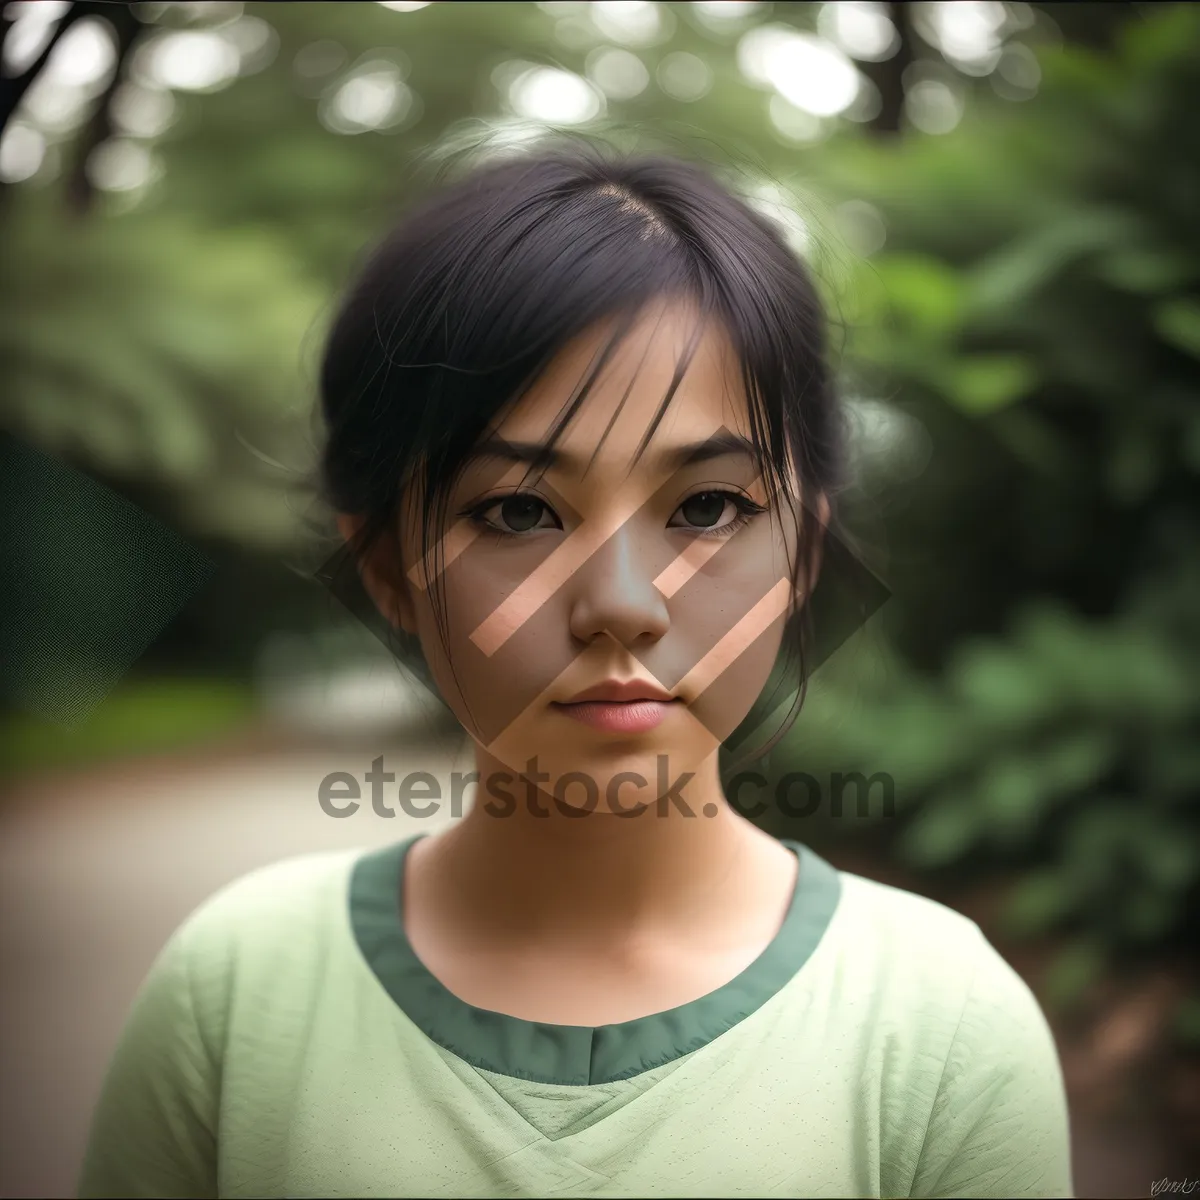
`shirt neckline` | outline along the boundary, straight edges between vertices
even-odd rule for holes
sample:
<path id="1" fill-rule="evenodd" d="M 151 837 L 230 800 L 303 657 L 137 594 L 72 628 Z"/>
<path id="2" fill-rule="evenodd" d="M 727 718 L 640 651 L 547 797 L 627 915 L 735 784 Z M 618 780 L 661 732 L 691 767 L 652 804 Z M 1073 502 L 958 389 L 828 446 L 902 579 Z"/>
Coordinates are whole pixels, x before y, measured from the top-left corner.
<path id="1" fill-rule="evenodd" d="M 449 991 L 418 959 L 404 931 L 402 904 L 405 862 L 410 848 L 424 833 L 360 856 L 353 866 L 349 890 L 349 915 L 356 944 L 373 973 L 396 1005 L 431 1040 L 476 1067 L 498 1074 L 549 1084 L 582 1085 L 608 1083 L 641 1074 L 703 1047 L 757 1010 L 781 990 L 812 955 L 831 920 L 841 893 L 840 875 L 830 864 L 801 843 L 780 839 L 799 859 L 797 881 L 781 928 L 757 959 L 731 980 L 710 993 L 676 1007 L 625 1022 L 595 1027 L 559 1025 L 531 1021 L 470 1005 Z"/>

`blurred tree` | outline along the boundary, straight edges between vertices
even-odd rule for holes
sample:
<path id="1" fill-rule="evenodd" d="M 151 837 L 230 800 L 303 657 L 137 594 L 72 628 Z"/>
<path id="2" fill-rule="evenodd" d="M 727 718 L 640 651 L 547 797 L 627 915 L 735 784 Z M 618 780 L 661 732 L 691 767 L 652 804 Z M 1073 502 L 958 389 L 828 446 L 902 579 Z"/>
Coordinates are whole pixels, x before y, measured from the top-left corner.
<path id="1" fill-rule="evenodd" d="M 125 79 L 128 60 L 145 27 L 136 12 L 137 5 L 124 3 L 100 3 L 93 0 L 78 0 L 64 7 L 67 11 L 51 25 L 41 50 L 23 70 L 0 74 L 0 138 L 25 95 L 43 73 L 66 33 L 84 18 L 92 18 L 111 34 L 114 45 L 114 61 L 109 82 L 101 93 L 78 141 L 75 164 L 67 180 L 65 190 L 67 203 L 77 212 L 85 212 L 91 205 L 94 189 L 85 168 L 89 155 L 114 132 L 111 107 L 118 89 Z M 17 5 L 8 5 L 0 17 L 0 57 L 16 36 L 17 20 L 7 13 Z M 0 191 L 5 182 L 0 180 Z"/>
<path id="2" fill-rule="evenodd" d="M 1013 911 L 1023 928 L 1073 927 L 1080 937 L 1064 979 L 1114 952 L 1176 945 L 1197 913 L 1197 600 L 1200 346 L 1197 10 L 1187 5 L 837 5 L 229 4 L 138 4 L 122 38 L 112 4 L 64 7 L 32 42 L 26 20 L 53 7 L 7 5 L 1 31 L 6 62 L 22 42 L 25 64 L 0 83 L 7 253 L 0 265 L 0 359 L 4 424 L 125 489 L 193 536 L 269 562 L 306 544 L 304 493 L 290 486 L 311 462 L 312 355 L 328 305 L 358 254 L 438 165 L 485 132 L 512 143 L 548 120 L 589 130 L 605 123 L 735 159 L 739 181 L 764 205 L 803 197 L 804 221 L 790 224 L 849 331 L 843 378 L 856 422 L 859 484 L 845 501 L 859 521 L 873 514 L 895 598 L 882 619 L 884 671 L 831 663 L 780 763 L 890 771 L 908 819 L 896 823 L 897 849 L 919 864 L 1033 863 Z M 227 643 L 233 670 L 275 609 L 249 572 L 232 571 L 210 620 L 239 616 L 239 639 L 181 624 L 207 655 Z M 88 220 L 65 222 L 62 199 L 95 194 Z M 799 85 L 821 76 L 829 86 L 818 96 Z"/>
<path id="3" fill-rule="evenodd" d="M 1052 985 L 1063 998 L 1075 996 L 1110 963 L 1187 950 L 1200 908 L 1200 524 L 1200 340 L 1200 137 L 1191 116 L 1200 87 L 1200 9 L 1168 6 L 1121 29 L 1111 54 L 1070 45 L 1044 54 L 1036 120 L 1003 106 L 977 107 L 952 134 L 885 149 L 857 142 L 831 147 L 820 168 L 834 194 L 879 206 L 889 243 L 858 276 L 847 375 L 851 395 L 887 396 L 933 443 L 924 472 L 898 482 L 867 460 L 858 482 L 859 495 L 878 515 L 894 599 L 881 617 L 892 656 L 886 669 L 864 674 L 851 657 L 832 665 L 778 768 L 890 774 L 904 819 L 881 830 L 909 865 L 974 873 L 985 863 L 1005 863 L 1023 873 L 1008 910 L 1013 931 L 1074 933 Z"/>
<path id="4" fill-rule="evenodd" d="M 905 79 L 906 73 L 916 60 L 914 37 L 909 5 L 900 1 L 886 4 L 887 15 L 896 29 L 895 48 L 892 54 L 878 62 L 863 63 L 861 68 L 866 78 L 872 81 L 879 91 L 879 112 L 866 124 L 873 132 L 884 135 L 899 134 L 904 129 Z"/>

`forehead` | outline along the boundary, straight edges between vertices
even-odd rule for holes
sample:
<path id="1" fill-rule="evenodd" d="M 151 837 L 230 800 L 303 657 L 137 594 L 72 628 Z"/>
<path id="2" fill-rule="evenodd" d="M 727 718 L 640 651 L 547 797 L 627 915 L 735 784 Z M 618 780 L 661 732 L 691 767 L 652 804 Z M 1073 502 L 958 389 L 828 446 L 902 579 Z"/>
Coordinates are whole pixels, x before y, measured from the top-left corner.
<path id="1" fill-rule="evenodd" d="M 679 302 L 661 302 L 643 311 L 623 338 L 611 347 L 610 355 L 555 444 L 566 452 L 585 450 L 589 458 L 629 467 L 681 369 L 683 374 L 648 447 L 649 451 L 708 438 L 721 429 L 749 436 L 749 413 L 737 355 L 725 328 L 715 319 L 703 321 L 695 309 Z M 517 442 L 543 443 L 563 417 L 581 385 L 592 373 L 615 331 L 615 321 L 596 326 L 567 345 L 494 430 L 501 437 Z"/>

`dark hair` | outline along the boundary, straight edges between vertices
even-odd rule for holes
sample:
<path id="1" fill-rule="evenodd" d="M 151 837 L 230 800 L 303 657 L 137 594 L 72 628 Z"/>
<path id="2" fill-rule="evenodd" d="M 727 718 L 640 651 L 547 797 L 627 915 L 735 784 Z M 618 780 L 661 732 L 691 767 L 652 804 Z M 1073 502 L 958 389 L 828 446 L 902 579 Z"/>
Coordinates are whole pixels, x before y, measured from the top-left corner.
<path id="1" fill-rule="evenodd" d="M 336 512 L 358 515 L 364 522 L 348 553 L 359 560 L 380 538 L 398 529 L 400 500 L 410 480 L 425 499 L 422 559 L 435 547 L 449 493 L 470 450 L 503 408 L 523 393 L 568 341 L 602 320 L 616 318 L 616 331 L 551 434 L 551 444 L 568 424 L 608 357 L 649 301 L 666 296 L 687 299 L 723 323 L 741 360 L 753 438 L 772 494 L 789 496 L 788 464 L 795 464 L 803 496 L 830 495 L 840 483 L 842 430 L 826 353 L 826 322 L 815 286 L 781 230 L 697 164 L 666 154 L 628 155 L 576 140 L 489 163 L 437 191 L 410 213 L 374 250 L 341 304 L 324 350 L 319 387 L 326 434 L 321 465 L 321 489 Z M 803 703 L 806 612 L 790 618 L 785 636 L 789 665 L 782 678 L 799 682 L 791 712 L 759 757 L 787 731 Z M 813 510 L 805 503 L 797 514 L 806 574 L 821 544 Z M 440 570 L 434 563 L 431 600 L 445 639 Z M 647 441 L 668 407 L 686 361 L 651 425 Z M 401 658 L 412 662 L 420 648 L 400 634 Z"/>

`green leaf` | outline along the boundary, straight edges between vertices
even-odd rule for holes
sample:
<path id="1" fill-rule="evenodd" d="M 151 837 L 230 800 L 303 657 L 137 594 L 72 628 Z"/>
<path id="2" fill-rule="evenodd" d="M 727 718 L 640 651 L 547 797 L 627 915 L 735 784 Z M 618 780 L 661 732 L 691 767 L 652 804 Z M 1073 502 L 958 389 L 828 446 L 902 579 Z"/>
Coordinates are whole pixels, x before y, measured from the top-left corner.
<path id="1" fill-rule="evenodd" d="M 1056 792 L 1069 794 L 1093 786 L 1111 766 L 1120 749 L 1106 729 L 1089 726 L 1071 734 L 1067 734 L 1044 751 L 1038 764 L 1038 770 L 1049 788 Z"/>
<path id="2" fill-rule="evenodd" d="M 1020 354 L 974 355 L 954 362 L 942 372 L 941 383 L 949 398 L 962 410 L 977 415 L 983 415 L 1006 407 L 1028 395 L 1038 382 L 1039 373 L 1032 357 Z"/>
<path id="3" fill-rule="evenodd" d="M 1146 815 L 1139 827 L 1133 845 L 1140 864 L 1147 877 L 1160 888 L 1172 892 L 1177 891 L 1189 885 L 1200 873 L 1200 830 L 1195 830 L 1178 823 Z"/>
<path id="4" fill-rule="evenodd" d="M 1193 52 L 1200 35 L 1200 10 L 1189 4 L 1164 4 L 1145 7 L 1138 11 L 1137 18 L 1121 23 L 1118 42 L 1122 57 L 1128 63 L 1145 71 L 1160 71 L 1172 60 L 1184 57 Z"/>
<path id="5" fill-rule="evenodd" d="M 954 695 L 973 709 L 985 725 L 1011 731 L 1025 727 L 1045 716 L 1054 703 L 1036 659 L 1016 654 L 1004 643 L 976 641 L 960 646 L 953 655 L 948 670 L 947 680 Z"/>
<path id="6" fill-rule="evenodd" d="M 1172 897 L 1159 892 L 1143 890 L 1128 894 L 1119 910 L 1120 924 L 1124 933 L 1133 940 L 1140 942 L 1153 941 L 1162 937 L 1171 927 L 1178 909 Z"/>
<path id="7" fill-rule="evenodd" d="M 1127 245 L 1138 240 L 1142 230 L 1136 217 L 1122 210 L 1099 208 L 1075 212 L 1005 247 L 972 271 L 968 279 L 967 299 L 972 313 L 980 317 L 1005 317 L 1025 304 L 1074 260 L 1091 251 Z"/>
<path id="8" fill-rule="evenodd" d="M 1021 881 L 1010 895 L 1001 917 L 1006 930 L 1014 936 L 1030 936 L 1048 931 L 1072 911 L 1077 899 L 1068 877 L 1058 868 L 1049 868 L 1029 875 Z"/>
<path id="9" fill-rule="evenodd" d="M 948 265 L 930 256 L 896 254 L 880 259 L 877 264 L 878 272 L 895 309 L 902 319 L 924 334 L 940 339 L 945 337 L 960 325 L 963 305 L 963 285 L 959 274 Z"/>
<path id="10" fill-rule="evenodd" d="M 1111 891 L 1127 873 L 1121 862 L 1131 837 L 1135 836 L 1139 818 L 1138 807 L 1129 797 L 1119 797 L 1094 802 L 1077 814 L 1065 831 L 1062 862 L 1072 879 L 1072 885 L 1082 894 L 1093 894 Z"/>
<path id="11" fill-rule="evenodd" d="M 1183 461 L 1193 472 L 1200 474 L 1200 415 L 1190 421 L 1184 428 L 1183 439 L 1181 449 Z"/>
<path id="12" fill-rule="evenodd" d="M 1184 299 L 1178 299 L 1161 303 L 1153 310 L 1153 323 L 1159 335 L 1172 346 L 1196 358 L 1200 358 L 1200 303 Z"/>
<path id="13" fill-rule="evenodd" d="M 1160 457 L 1158 443 L 1151 430 L 1133 426 L 1122 433 L 1109 458 L 1107 477 L 1110 491 L 1117 503 L 1128 506 L 1143 501 L 1158 481 L 1160 473 Z"/>
<path id="14" fill-rule="evenodd" d="M 1058 481 L 1069 477 L 1076 458 L 1073 448 L 1056 433 L 1050 421 L 1043 415 L 1039 415 L 1031 404 L 994 410 L 990 415 L 987 430 L 1010 450 L 1016 458 L 1030 469 L 1045 477 Z"/>
<path id="15" fill-rule="evenodd" d="M 1058 955 L 1048 971 L 1044 983 L 1044 991 L 1048 1002 L 1053 1006 L 1063 1008 L 1070 1006 L 1081 998 L 1086 989 L 1098 980 L 1105 970 L 1106 955 L 1101 945 L 1093 939 L 1081 939 L 1071 944 Z"/>
<path id="16" fill-rule="evenodd" d="M 1195 271 L 1185 257 L 1163 251 L 1128 249 L 1116 251 L 1104 257 L 1097 266 L 1097 275 L 1104 282 L 1117 289 L 1140 295 L 1169 292 L 1181 286 L 1193 277 Z"/>
<path id="17" fill-rule="evenodd" d="M 983 822 L 978 810 L 959 795 L 954 800 L 942 800 L 928 805 L 914 819 L 900 839 L 900 855 L 914 866 L 923 867 L 943 866 L 963 856 L 978 840 L 983 830 Z"/>
<path id="18" fill-rule="evenodd" d="M 1155 789 L 1184 800 L 1200 793 L 1200 745 L 1192 739 L 1180 736 L 1173 731 L 1164 731 L 1166 735 L 1147 757 L 1146 768 L 1149 782 Z"/>
<path id="19" fill-rule="evenodd" d="M 1175 1012 L 1172 1022 L 1173 1031 L 1180 1040 L 1193 1048 L 1200 1049 L 1200 996 L 1192 995 L 1181 999 Z"/>

